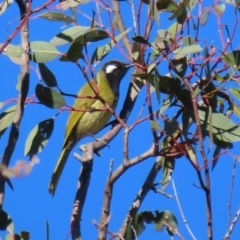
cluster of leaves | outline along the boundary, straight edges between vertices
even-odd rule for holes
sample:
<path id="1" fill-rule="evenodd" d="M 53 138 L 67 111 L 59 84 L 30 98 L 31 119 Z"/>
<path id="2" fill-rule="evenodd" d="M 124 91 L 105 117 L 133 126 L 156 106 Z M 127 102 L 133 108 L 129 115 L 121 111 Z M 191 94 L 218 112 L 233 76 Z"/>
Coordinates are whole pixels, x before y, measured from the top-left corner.
<path id="1" fill-rule="evenodd" d="M 155 214 L 149 211 L 145 211 L 137 214 L 129 221 L 126 232 L 124 238 L 126 240 L 133 240 L 137 238 L 146 228 L 147 227 L 143 224 L 145 223 L 149 224 L 152 223 L 156 226 L 153 228 L 157 231 L 162 231 L 165 226 L 170 236 L 173 236 L 177 229 L 178 224 L 176 218 L 172 213 L 168 211 L 164 211 L 162 212 L 156 211 Z"/>

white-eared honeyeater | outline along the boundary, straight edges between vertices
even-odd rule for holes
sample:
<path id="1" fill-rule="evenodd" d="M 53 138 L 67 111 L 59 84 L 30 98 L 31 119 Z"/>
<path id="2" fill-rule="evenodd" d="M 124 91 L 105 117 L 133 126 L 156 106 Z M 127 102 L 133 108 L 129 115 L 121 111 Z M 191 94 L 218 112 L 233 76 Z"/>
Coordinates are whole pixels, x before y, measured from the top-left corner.
<path id="1" fill-rule="evenodd" d="M 97 90 L 101 98 L 113 109 L 115 109 L 117 105 L 119 97 L 119 86 L 122 79 L 132 64 L 127 64 L 117 60 L 106 62 L 97 73 L 95 79 L 95 84 L 93 79 L 88 83 L 83 86 L 78 93 L 78 96 L 87 97 L 94 97 L 92 98 L 76 98 L 75 102 L 73 106 L 74 109 L 84 110 L 85 109 L 90 111 L 71 111 L 68 120 L 65 133 L 65 138 L 61 153 L 53 173 L 49 186 L 49 192 L 54 195 L 59 180 L 68 157 L 71 151 L 76 144 L 84 137 L 89 133 L 94 134 L 101 130 L 106 124 L 109 120 L 112 114 L 107 110 L 100 110 L 106 108 L 104 104 L 100 99 L 95 97 L 96 95 L 93 89 L 96 89 L 96 83 L 97 85 Z"/>

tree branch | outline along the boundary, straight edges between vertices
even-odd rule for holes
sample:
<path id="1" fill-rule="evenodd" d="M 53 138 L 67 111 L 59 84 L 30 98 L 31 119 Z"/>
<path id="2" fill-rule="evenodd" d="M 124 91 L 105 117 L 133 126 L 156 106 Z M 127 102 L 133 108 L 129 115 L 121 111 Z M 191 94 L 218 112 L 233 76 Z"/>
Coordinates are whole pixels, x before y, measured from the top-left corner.
<path id="1" fill-rule="evenodd" d="M 26 100 L 29 88 L 29 37 L 28 20 L 22 25 L 21 34 L 21 46 L 22 50 L 21 57 L 21 74 L 19 84 L 20 88 L 16 108 L 16 112 L 12 124 L 9 136 L 8 143 L 5 149 L 2 161 L 2 164 L 8 167 L 11 157 L 16 145 L 19 135 L 19 129 L 22 117 L 23 117 L 25 100 Z M 22 0 L 16 0 L 20 11 L 21 20 L 25 19 L 25 15 L 29 12 L 29 3 Z M 5 183 L 5 179 L 0 174 L 0 209 L 2 209 L 4 199 Z"/>

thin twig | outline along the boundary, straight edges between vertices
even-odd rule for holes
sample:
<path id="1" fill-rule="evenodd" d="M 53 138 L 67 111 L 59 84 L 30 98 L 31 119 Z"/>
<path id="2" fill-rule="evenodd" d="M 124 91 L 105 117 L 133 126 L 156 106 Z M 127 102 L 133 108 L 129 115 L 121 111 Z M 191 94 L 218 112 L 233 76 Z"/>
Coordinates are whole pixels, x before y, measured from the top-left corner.
<path id="1" fill-rule="evenodd" d="M 233 163 L 233 167 L 232 178 L 230 189 L 229 202 L 228 206 L 229 212 L 229 230 L 230 228 L 232 216 L 231 203 L 232 205 L 232 198 L 234 183 L 235 176 L 236 170 L 236 165 L 237 159 L 235 158 Z"/>
<path id="2" fill-rule="evenodd" d="M 185 217 L 180 203 L 177 192 L 176 186 L 174 181 L 172 178 L 172 184 L 175 196 L 176 201 L 181 215 L 184 223 L 188 231 L 192 238 L 192 239 L 196 240 L 196 239 L 189 226 L 188 225 L 187 221 Z"/>
<path id="3" fill-rule="evenodd" d="M 231 225 L 230 225 L 228 230 L 226 234 L 223 239 L 224 240 L 229 240 L 230 238 L 230 236 L 238 220 L 240 216 L 240 208 L 239 208 L 235 216 L 235 217 L 232 222 Z"/>

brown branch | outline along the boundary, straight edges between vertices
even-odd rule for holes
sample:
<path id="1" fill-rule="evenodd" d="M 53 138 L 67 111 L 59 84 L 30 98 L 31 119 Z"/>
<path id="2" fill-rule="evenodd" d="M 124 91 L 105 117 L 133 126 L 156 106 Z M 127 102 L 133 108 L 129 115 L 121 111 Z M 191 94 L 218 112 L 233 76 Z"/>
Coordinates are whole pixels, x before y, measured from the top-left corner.
<path id="1" fill-rule="evenodd" d="M 115 171 L 107 180 L 104 193 L 104 201 L 103 206 L 100 223 L 101 229 L 99 233 L 98 239 L 101 240 L 105 240 L 108 227 L 108 222 L 110 211 L 111 200 L 113 192 L 113 188 L 114 184 L 124 173 L 127 170 L 131 167 L 145 160 L 150 157 L 154 156 L 155 150 L 154 144 L 149 150 L 139 156 L 132 159 L 126 162 L 122 162 L 124 163 L 118 167 Z M 146 189 L 150 187 L 148 181 L 148 185 L 145 186 Z M 143 199 L 146 195 L 143 194 Z M 121 236 L 123 236 L 122 233 Z M 146 193 L 148 192 L 147 190 Z"/>
<path id="2" fill-rule="evenodd" d="M 238 220 L 240 216 L 240 208 L 239 208 L 234 219 L 233 220 L 230 226 L 229 227 L 229 228 L 226 234 L 223 239 L 224 240 L 229 240 L 230 238 L 230 236 Z"/>
<path id="3" fill-rule="evenodd" d="M 2 161 L 2 164 L 8 167 L 11 157 L 16 145 L 19 135 L 19 129 L 22 117 L 23 117 L 25 100 L 26 100 L 29 88 L 29 37 L 28 20 L 22 25 L 21 36 L 21 46 L 22 50 L 21 57 L 21 69 L 20 84 L 20 88 L 16 106 L 16 112 L 12 124 L 9 136 L 8 143 L 5 149 Z M 25 19 L 25 14 L 27 14 L 29 10 L 29 3 L 22 0 L 16 0 L 16 4 L 17 3 L 20 10 L 21 20 Z M 5 183 L 5 179 L 0 174 L 0 209 L 2 209 L 4 199 Z"/>
<path id="4" fill-rule="evenodd" d="M 160 162 L 159 157 L 153 165 L 142 187 L 135 198 L 122 225 L 120 230 L 119 233 L 122 237 L 124 237 L 127 227 L 128 224 L 132 217 L 134 217 L 137 213 L 142 203 L 150 190 L 153 189 L 153 183 L 157 175 L 161 169 L 161 167 Z"/>
<path id="5" fill-rule="evenodd" d="M 81 158 L 79 155 L 75 154 L 76 158 L 81 161 L 82 165 L 82 166 L 78 182 L 77 190 L 73 206 L 72 214 L 71 219 L 71 231 L 72 239 L 75 240 L 80 240 L 81 238 L 81 229 L 80 224 L 82 213 L 83 208 L 85 201 L 89 185 L 91 177 L 92 168 L 93 164 L 92 154 L 89 155 L 90 152 L 88 148 L 91 145 L 83 145 L 81 148 L 83 152 L 83 156 Z"/>
<path id="6" fill-rule="evenodd" d="M 201 185 L 201 186 L 205 192 L 207 209 L 207 222 L 208 236 L 208 240 L 212 240 L 213 238 L 212 219 L 211 201 L 210 182 L 210 177 L 208 163 L 206 155 L 204 150 L 203 137 L 200 120 L 198 112 L 198 108 L 197 99 L 192 87 L 187 78 L 183 78 L 184 83 L 190 92 L 191 96 L 192 105 L 196 124 L 197 128 L 197 132 L 199 141 L 199 145 L 200 151 L 204 164 L 205 176 L 206 184 L 204 187 L 200 172 L 198 169 L 197 172 Z"/>
<path id="7" fill-rule="evenodd" d="M 0 55 L 2 52 L 6 47 L 12 40 L 17 34 L 19 31 L 23 32 L 23 28 L 26 26 L 28 21 L 29 21 L 29 17 L 34 13 L 38 12 L 44 9 L 53 2 L 56 0 L 50 0 L 44 4 L 40 7 L 36 8 L 37 9 L 32 10 L 29 8 L 27 12 L 25 12 L 20 9 L 21 19 L 21 21 L 14 31 L 1 46 L 0 49 Z M 17 5 L 18 3 L 19 8 L 22 8 L 23 4 L 24 5 L 23 1 L 17 0 L 16 1 Z"/>

